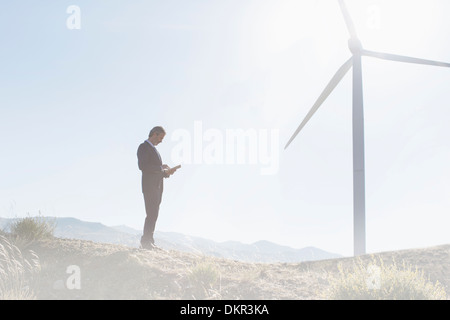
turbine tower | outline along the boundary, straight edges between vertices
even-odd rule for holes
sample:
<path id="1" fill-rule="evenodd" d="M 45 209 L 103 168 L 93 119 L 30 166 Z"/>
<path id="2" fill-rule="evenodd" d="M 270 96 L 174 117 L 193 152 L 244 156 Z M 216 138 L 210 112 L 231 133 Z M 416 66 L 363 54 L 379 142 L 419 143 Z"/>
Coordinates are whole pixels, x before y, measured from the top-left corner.
<path id="1" fill-rule="evenodd" d="M 361 57 L 365 56 L 394 61 L 401 62 L 444 67 L 450 67 L 450 63 L 441 62 L 396 55 L 365 50 L 357 36 L 356 29 L 345 5 L 344 0 L 338 0 L 350 37 L 348 45 L 353 56 L 341 66 L 325 88 L 306 116 L 285 146 L 287 148 L 339 83 L 349 70 L 353 67 L 353 104 L 352 108 L 353 162 L 353 202 L 354 242 L 354 256 L 361 255 L 366 253 L 366 233 L 365 210 L 365 181 L 364 125 L 363 98 L 362 68 Z"/>

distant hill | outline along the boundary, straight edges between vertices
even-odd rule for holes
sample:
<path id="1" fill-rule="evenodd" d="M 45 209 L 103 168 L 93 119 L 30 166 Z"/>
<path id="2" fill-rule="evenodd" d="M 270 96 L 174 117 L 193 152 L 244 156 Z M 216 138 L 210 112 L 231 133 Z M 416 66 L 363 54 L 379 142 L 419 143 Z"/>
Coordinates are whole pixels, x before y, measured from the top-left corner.
<path id="1" fill-rule="evenodd" d="M 236 260 L 246 262 L 262 262 L 266 263 L 281 262 L 295 262 L 312 261 L 342 257 L 337 254 L 332 253 L 313 247 L 309 247 L 298 249 L 280 245 L 267 241 L 259 241 L 252 244 L 246 244 L 235 241 L 217 242 L 199 237 L 195 237 L 173 232 L 155 232 L 155 241 L 158 246 L 167 250 L 174 250 Z M 88 222 L 73 218 L 56 218 L 48 217 L 49 221 L 56 223 L 55 236 L 60 238 L 89 240 L 100 243 L 118 244 L 133 247 L 139 247 L 141 232 L 132 228 L 123 225 L 110 227 L 96 222 Z M 0 218 L 0 228 L 4 230 L 13 219 Z"/>

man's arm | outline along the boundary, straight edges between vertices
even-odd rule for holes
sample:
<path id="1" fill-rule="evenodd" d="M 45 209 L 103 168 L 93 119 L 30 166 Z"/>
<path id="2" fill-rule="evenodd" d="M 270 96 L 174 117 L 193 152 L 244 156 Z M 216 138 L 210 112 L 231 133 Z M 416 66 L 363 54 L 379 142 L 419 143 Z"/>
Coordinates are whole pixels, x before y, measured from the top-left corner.
<path id="1" fill-rule="evenodd" d="M 159 173 L 164 174 L 164 171 L 163 166 L 159 165 L 159 160 L 156 153 L 152 152 L 152 150 L 144 144 L 141 144 L 139 147 L 137 152 L 138 162 L 139 169 L 142 171 L 155 173 Z"/>

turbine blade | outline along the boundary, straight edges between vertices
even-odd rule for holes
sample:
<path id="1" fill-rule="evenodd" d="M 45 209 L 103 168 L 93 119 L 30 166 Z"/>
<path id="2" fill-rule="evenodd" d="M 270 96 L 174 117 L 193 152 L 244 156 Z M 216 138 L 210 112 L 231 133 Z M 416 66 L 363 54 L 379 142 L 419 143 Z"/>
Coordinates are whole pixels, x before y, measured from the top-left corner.
<path id="1" fill-rule="evenodd" d="M 310 119 L 331 93 L 339 83 L 349 70 L 352 66 L 353 62 L 353 57 L 348 60 L 341 66 L 325 88 L 317 100 L 304 119 L 300 125 L 294 133 L 284 148 L 286 149 Z"/>
<path id="2" fill-rule="evenodd" d="M 345 6 L 345 2 L 343 0 L 339 0 L 339 4 L 341 9 L 341 11 L 344 17 L 345 22 L 351 38 L 353 39 L 357 39 L 357 36 L 355 27 L 352 19 L 351 18 L 346 5 Z"/>
<path id="3" fill-rule="evenodd" d="M 410 57 L 404 56 L 385 53 L 375 52 L 374 51 L 362 50 L 361 53 L 362 55 L 367 56 L 373 57 L 386 60 L 401 62 L 428 65 L 443 67 L 450 67 L 450 63 L 429 60 Z"/>

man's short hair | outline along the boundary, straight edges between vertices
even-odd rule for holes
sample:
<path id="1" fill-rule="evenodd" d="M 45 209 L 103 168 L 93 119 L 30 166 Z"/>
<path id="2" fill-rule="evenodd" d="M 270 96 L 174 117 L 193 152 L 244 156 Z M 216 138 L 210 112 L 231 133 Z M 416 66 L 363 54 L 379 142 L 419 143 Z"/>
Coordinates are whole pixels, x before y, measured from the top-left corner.
<path id="1" fill-rule="evenodd" d="M 161 126 L 157 126 L 153 128 L 152 128 L 149 134 L 149 138 L 150 137 L 154 134 L 162 134 L 160 133 L 166 134 L 166 133 L 163 127 Z"/>

